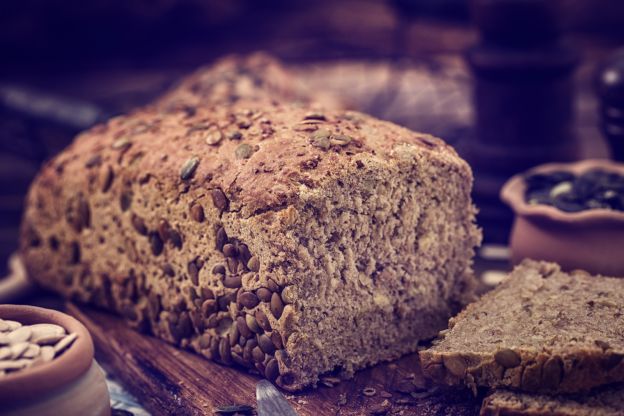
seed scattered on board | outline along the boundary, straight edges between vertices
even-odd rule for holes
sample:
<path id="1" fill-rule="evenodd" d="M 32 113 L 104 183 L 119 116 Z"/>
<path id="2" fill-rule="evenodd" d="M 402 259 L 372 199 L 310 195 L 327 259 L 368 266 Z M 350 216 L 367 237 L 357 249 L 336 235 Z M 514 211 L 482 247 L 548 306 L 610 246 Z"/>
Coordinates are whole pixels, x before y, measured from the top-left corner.
<path id="1" fill-rule="evenodd" d="M 59 356 L 73 344 L 77 337 L 76 333 L 67 334 L 66 330 L 59 325 L 48 323 L 43 323 L 31 325 L 23 325 L 16 321 L 0 319 L 0 378 L 21 370 L 51 361 Z"/>

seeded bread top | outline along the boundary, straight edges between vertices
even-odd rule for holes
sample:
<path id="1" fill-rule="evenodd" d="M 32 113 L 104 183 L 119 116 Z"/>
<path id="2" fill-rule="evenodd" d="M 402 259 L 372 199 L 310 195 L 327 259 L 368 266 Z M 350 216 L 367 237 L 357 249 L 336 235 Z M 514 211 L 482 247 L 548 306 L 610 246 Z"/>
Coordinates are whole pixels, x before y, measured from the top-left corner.
<path id="1" fill-rule="evenodd" d="M 86 166 L 90 187 L 107 187 L 112 180 L 120 180 L 127 185 L 155 180 L 164 195 L 178 195 L 194 187 L 202 187 L 213 194 L 217 206 L 240 212 L 243 217 L 288 206 L 303 189 L 314 190 L 321 181 L 328 180 L 344 166 L 351 164 L 358 167 L 365 163 L 388 163 L 389 159 L 399 160 L 424 152 L 433 160 L 448 160 L 467 180 L 466 193 L 470 188 L 470 169 L 452 148 L 439 139 L 414 132 L 360 113 L 339 111 L 312 113 L 296 106 L 273 103 L 243 102 L 232 106 L 214 105 L 197 108 L 191 115 L 185 111 L 164 112 L 153 108 L 142 109 L 132 114 L 115 118 L 80 135 L 67 151 L 51 162 L 52 169 L 43 170 L 42 178 L 66 170 L 64 176 L 68 187 L 73 177 L 82 185 Z M 80 163 L 67 163 L 78 159 Z"/>
<path id="2" fill-rule="evenodd" d="M 542 416 L 546 415 L 569 416 L 614 416 L 624 414 L 624 385 L 619 384 L 597 388 L 589 394 L 573 395 L 561 395 L 555 396 L 514 392 L 506 390 L 496 390 L 484 400 L 481 415 L 513 415 Z"/>
<path id="3" fill-rule="evenodd" d="M 180 108 L 192 109 L 197 106 L 209 104 L 232 104 L 243 99 L 249 101 L 267 101 L 274 100 L 299 104 L 316 105 L 335 109 L 342 108 L 340 101 L 334 96 L 326 92 L 310 90 L 301 80 L 295 77 L 275 58 L 265 53 L 257 52 L 250 55 L 233 55 L 220 59 L 215 63 L 197 70 L 185 78 L 156 102 L 156 106 L 163 109 Z"/>
<path id="4" fill-rule="evenodd" d="M 527 260 L 519 266 L 495 289 L 467 308 L 449 322 L 450 330 L 439 343 L 431 348 L 432 352 L 458 352 L 492 353 L 501 348 L 549 353 L 562 355 L 593 351 L 599 354 L 609 348 L 611 353 L 624 353 L 624 279 L 594 276 L 581 271 L 565 273 L 555 264 Z"/>

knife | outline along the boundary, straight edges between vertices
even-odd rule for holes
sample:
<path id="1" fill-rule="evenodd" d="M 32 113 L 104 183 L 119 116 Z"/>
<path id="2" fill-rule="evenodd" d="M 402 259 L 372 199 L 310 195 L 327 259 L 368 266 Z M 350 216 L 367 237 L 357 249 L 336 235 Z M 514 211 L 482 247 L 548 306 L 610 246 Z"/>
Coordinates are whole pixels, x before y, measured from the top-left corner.
<path id="1" fill-rule="evenodd" d="M 299 416 L 281 393 L 273 386 L 273 384 L 266 380 L 263 380 L 257 383 L 256 388 L 257 412 L 258 416 Z"/>

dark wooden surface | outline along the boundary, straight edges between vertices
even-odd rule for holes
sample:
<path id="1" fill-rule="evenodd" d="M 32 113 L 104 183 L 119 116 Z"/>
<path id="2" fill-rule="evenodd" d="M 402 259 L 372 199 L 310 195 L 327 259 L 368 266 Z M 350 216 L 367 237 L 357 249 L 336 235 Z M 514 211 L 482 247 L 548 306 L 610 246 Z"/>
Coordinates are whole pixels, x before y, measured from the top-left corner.
<path id="1" fill-rule="evenodd" d="M 86 325 L 93 337 L 96 347 L 96 357 L 101 365 L 118 379 L 153 415 L 212 415 L 217 407 L 232 404 L 248 404 L 255 407 L 255 385 L 260 378 L 245 371 L 216 364 L 190 352 L 180 350 L 158 339 L 138 333 L 126 326 L 121 319 L 104 312 L 69 303 L 66 310 Z M 284 394 L 300 416 L 351 415 L 383 414 L 388 415 L 478 415 L 482 397 L 474 398 L 469 390 L 433 387 L 424 379 L 419 367 L 417 354 L 412 354 L 394 362 L 382 364 L 357 373 L 354 379 L 344 381 L 333 387 L 322 386 L 295 394 Z M 363 393 L 364 388 L 373 388 L 375 393 L 369 396 Z M 387 412 L 374 413 L 383 409 Z"/>

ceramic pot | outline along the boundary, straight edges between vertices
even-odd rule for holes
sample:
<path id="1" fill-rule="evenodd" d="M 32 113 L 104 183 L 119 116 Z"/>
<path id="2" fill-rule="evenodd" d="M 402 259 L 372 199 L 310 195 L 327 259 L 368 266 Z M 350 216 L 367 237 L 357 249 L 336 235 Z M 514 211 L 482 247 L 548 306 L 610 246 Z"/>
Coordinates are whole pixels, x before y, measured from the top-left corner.
<path id="1" fill-rule="evenodd" d="M 557 171 L 567 171 L 578 175 L 588 170 L 599 169 L 624 175 L 624 165 L 607 160 L 587 160 L 573 163 L 557 163 L 541 165 L 525 173 L 512 177 L 501 189 L 501 199 L 511 207 L 515 214 L 515 218 L 510 239 L 510 247 L 512 263 L 517 264 L 525 258 L 558 262 L 564 270 L 582 269 L 594 274 L 624 277 L 624 212 L 604 209 L 594 209 L 572 213 L 564 212 L 552 206 L 544 205 L 530 205 L 525 202 L 526 184 L 524 180 L 525 175 L 535 173 L 547 173 Z"/>
<path id="2" fill-rule="evenodd" d="M 62 326 L 69 333 L 75 333 L 79 335 L 69 348 L 56 358 L 49 362 L 0 377 L 0 414 L 7 416 L 24 416 L 29 415 L 48 416 L 71 415 L 92 416 L 110 416 L 110 400 L 104 374 L 94 360 L 94 349 L 92 340 L 87 330 L 79 321 L 68 315 L 54 310 L 22 305 L 0 305 L 0 318 L 17 321 L 26 325 L 40 323 L 52 323 Z"/>

